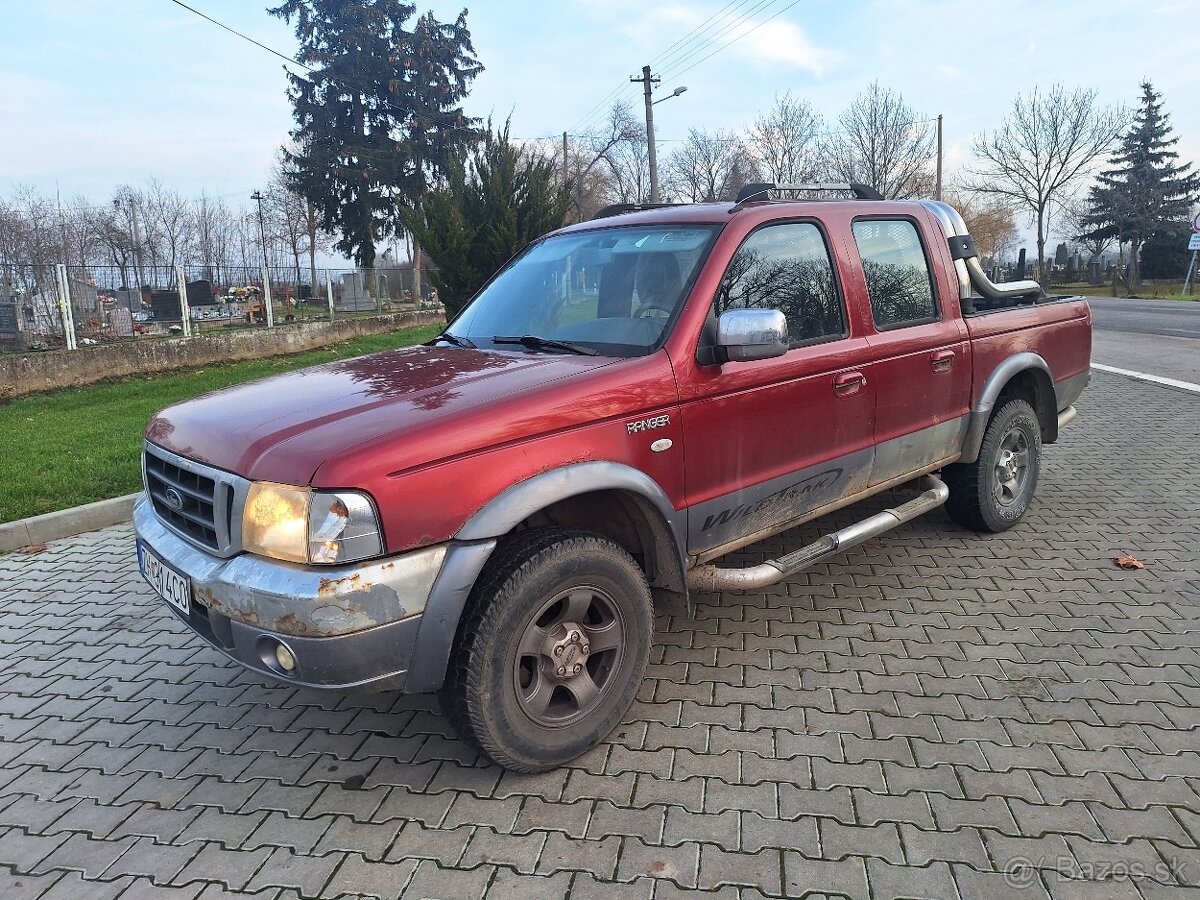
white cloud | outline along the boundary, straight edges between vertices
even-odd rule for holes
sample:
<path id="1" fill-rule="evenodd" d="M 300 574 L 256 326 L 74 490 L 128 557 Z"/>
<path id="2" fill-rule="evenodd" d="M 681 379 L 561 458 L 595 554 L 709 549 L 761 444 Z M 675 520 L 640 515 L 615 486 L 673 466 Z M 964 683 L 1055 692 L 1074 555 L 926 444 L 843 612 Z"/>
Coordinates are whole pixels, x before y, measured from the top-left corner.
<path id="1" fill-rule="evenodd" d="M 581 0 L 581 6 L 593 17 L 614 27 L 631 43 L 640 46 L 665 47 L 657 68 L 666 71 L 685 68 L 709 56 L 741 59 L 763 64 L 782 65 L 821 76 L 843 58 L 840 53 L 817 46 L 800 26 L 782 16 L 771 18 L 776 9 L 773 5 L 751 13 L 737 10 L 724 11 L 729 4 L 704 6 L 677 4 L 655 5 L 617 0 Z"/>
<path id="2" fill-rule="evenodd" d="M 842 54 L 816 46 L 800 26 L 782 19 L 776 19 L 749 33 L 730 48 L 730 52 L 737 56 L 765 63 L 781 63 L 821 77 L 842 59 Z"/>

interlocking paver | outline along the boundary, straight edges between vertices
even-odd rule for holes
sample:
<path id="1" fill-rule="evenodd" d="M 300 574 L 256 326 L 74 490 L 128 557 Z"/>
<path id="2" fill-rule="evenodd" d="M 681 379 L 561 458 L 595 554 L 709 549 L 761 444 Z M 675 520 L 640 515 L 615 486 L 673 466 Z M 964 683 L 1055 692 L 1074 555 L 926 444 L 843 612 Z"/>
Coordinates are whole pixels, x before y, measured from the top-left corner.
<path id="1" fill-rule="evenodd" d="M 473 896 L 535 898 L 761 898 L 812 891 L 847 896 L 1162 898 L 1200 890 L 1200 523 L 1194 449 L 1200 441 L 1194 396 L 1098 374 L 1062 444 L 1047 449 L 1040 493 L 1025 523 L 1001 536 L 967 535 L 937 512 L 766 591 L 694 599 L 694 616 L 668 603 L 659 610 L 651 669 L 626 722 L 598 749 L 557 771 L 533 777 L 505 774 L 455 738 L 430 697 L 328 695 L 271 684 L 232 666 L 181 628 L 133 570 L 128 525 L 56 542 L 41 554 L 0 556 L 0 896 L 16 898 L 225 898 L 250 890 L 262 898 Z M 816 537 L 815 524 L 738 554 L 754 563 Z M 1132 552 L 1148 569 L 1126 573 L 1110 563 L 1117 552 Z"/>

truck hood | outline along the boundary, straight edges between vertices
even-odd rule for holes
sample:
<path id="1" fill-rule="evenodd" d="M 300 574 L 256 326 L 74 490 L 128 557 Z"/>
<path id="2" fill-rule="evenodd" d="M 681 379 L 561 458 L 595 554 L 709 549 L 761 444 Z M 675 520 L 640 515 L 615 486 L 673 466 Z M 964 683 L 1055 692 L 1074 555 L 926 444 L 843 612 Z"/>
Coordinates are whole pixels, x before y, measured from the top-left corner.
<path id="1" fill-rule="evenodd" d="M 296 484 L 309 484 L 324 461 L 355 447 L 395 436 L 405 439 L 387 443 L 411 444 L 407 437 L 429 432 L 450 418 L 460 424 L 468 413 L 501 399 L 510 400 L 552 382 L 617 362 L 612 358 L 505 352 L 421 346 L 373 354 L 270 377 L 211 393 L 163 410 L 148 424 L 146 439 L 173 452 L 254 479 Z M 425 445 L 420 458 L 387 460 L 393 468 L 430 461 L 431 449 Z M 447 456 L 467 448 L 442 446 L 436 452 Z"/>

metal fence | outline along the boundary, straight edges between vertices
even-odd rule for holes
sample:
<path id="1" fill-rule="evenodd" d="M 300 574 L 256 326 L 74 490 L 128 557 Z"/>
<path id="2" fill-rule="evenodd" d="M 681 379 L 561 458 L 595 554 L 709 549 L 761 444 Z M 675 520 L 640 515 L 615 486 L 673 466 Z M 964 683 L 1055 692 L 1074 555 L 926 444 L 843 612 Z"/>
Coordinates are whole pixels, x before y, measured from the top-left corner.
<path id="1" fill-rule="evenodd" d="M 424 280 L 419 294 L 413 290 L 414 277 L 410 268 L 370 269 L 317 269 L 315 283 L 310 268 L 212 266 L 134 267 L 52 265 L 20 267 L 20 279 L 0 272 L 0 350 L 16 352 L 68 349 L 169 336 L 188 336 L 220 329 L 271 328 L 285 323 L 342 319 L 418 309 L 441 309 L 440 302 Z"/>

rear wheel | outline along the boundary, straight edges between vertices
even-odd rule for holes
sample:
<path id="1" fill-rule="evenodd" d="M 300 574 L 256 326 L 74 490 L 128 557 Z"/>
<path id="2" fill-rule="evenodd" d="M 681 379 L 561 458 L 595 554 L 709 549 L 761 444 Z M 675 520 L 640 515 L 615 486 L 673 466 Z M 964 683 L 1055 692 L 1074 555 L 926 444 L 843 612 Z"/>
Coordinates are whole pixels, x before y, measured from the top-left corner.
<path id="1" fill-rule="evenodd" d="M 974 463 L 949 465 L 942 474 L 951 491 L 946 509 L 956 522 L 977 531 L 1000 532 L 1012 527 L 1024 516 L 1035 493 L 1039 476 L 1042 451 L 1041 432 L 1036 413 L 1025 400 L 1015 399 L 1007 402 L 994 414 L 986 429 L 978 458 Z"/>
<path id="2" fill-rule="evenodd" d="M 653 625 L 651 597 L 644 573 L 621 547 L 598 534 L 554 528 L 523 531 L 501 544 L 473 591 L 463 616 L 440 701 L 457 732 L 503 767 L 522 772 L 543 771 L 561 765 L 597 745 L 618 725 L 634 699 L 647 665 Z"/>

